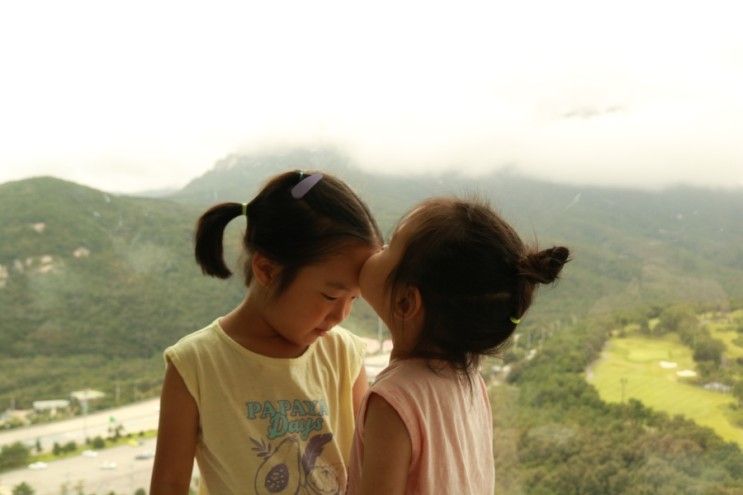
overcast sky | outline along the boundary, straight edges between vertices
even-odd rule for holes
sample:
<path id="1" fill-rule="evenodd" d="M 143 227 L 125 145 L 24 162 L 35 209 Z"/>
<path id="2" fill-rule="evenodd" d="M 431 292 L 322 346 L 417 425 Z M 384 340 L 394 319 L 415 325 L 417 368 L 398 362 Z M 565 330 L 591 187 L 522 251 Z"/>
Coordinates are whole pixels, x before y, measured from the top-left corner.
<path id="1" fill-rule="evenodd" d="M 229 153 L 272 145 L 325 143 L 343 147 L 364 166 L 382 171 L 455 169 L 476 172 L 508 165 L 529 175 L 562 181 L 655 187 L 682 182 L 699 185 L 743 186 L 743 31 L 736 2 L 585 1 L 387 2 L 262 1 L 258 2 L 54 1 L 25 1 L 0 3 L 0 182 L 47 173 L 111 191 L 134 191 L 183 185 Z"/>

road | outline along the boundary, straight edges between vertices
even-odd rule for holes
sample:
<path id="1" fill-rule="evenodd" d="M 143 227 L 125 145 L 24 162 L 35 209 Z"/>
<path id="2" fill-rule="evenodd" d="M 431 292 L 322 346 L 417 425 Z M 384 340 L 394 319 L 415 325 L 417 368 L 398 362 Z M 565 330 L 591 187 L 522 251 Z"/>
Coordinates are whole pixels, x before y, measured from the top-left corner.
<path id="1" fill-rule="evenodd" d="M 85 417 L 78 417 L 63 421 L 10 430 L 0 434 L 0 446 L 18 442 L 22 442 L 30 447 L 34 447 L 38 438 L 44 450 L 50 450 L 55 442 L 62 444 L 72 441 L 82 445 L 86 438 L 103 437 L 109 436 L 108 428 L 111 424 L 110 417 L 115 418 L 115 422 L 122 425 L 125 433 L 137 433 L 141 431 L 149 431 L 157 429 L 159 404 L 160 399 L 156 398 L 115 409 L 90 414 Z"/>
<path id="2" fill-rule="evenodd" d="M 113 491 L 118 495 L 122 494 L 131 495 L 139 488 L 143 488 L 148 492 L 153 459 L 135 459 L 139 455 L 150 455 L 154 453 L 155 439 L 148 439 L 138 446 L 123 446 L 99 451 L 97 457 L 91 458 L 81 455 L 49 463 L 47 468 L 40 470 L 25 468 L 0 474 L 0 495 L 4 490 L 8 491 L 22 482 L 28 483 L 35 491 L 35 495 L 60 495 L 62 488 L 66 483 L 70 494 L 78 493 L 77 488 L 81 482 L 86 494 L 105 495 Z M 109 469 L 102 469 L 105 464 Z"/>
<path id="3" fill-rule="evenodd" d="M 154 450 L 155 440 L 148 440 L 138 447 L 126 446 L 118 447 L 99 452 L 96 458 L 79 456 L 49 463 L 47 469 L 35 470 L 27 468 L 0 474 L 0 484 L 11 488 L 23 482 L 30 484 L 37 495 L 53 494 L 57 495 L 62 492 L 62 486 L 66 483 L 70 493 L 77 493 L 76 487 L 82 482 L 84 487 L 84 493 L 94 493 L 101 495 L 111 492 L 133 494 L 136 489 L 141 487 L 148 490 L 152 459 L 144 460 L 136 460 L 134 456 Z M 105 463 L 116 463 L 116 469 L 101 469 Z"/>

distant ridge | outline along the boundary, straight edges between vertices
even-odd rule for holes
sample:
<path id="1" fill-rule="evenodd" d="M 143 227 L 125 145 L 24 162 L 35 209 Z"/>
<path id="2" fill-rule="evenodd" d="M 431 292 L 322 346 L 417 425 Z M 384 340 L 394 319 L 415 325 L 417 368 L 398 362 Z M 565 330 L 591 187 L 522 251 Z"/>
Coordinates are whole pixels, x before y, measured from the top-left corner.
<path id="1" fill-rule="evenodd" d="M 536 308 L 525 318 L 524 328 L 620 309 L 687 301 L 721 307 L 743 298 L 743 193 L 678 187 L 658 192 L 554 184 L 502 171 L 472 179 L 454 173 L 405 177 L 371 174 L 355 166 L 349 157 L 332 149 L 294 150 L 284 152 L 229 156 L 181 190 L 164 198 L 135 197 L 108 193 L 49 176 L 0 184 L 0 361 L 15 368 L 13 376 L 35 390 L 59 390 L 79 385 L 81 363 L 87 363 L 88 386 L 111 387 L 113 370 L 145 365 L 150 387 L 158 387 L 162 368 L 161 351 L 167 346 L 233 308 L 245 294 L 239 275 L 226 283 L 203 276 L 193 259 L 192 242 L 194 223 L 205 207 L 222 200 L 247 201 L 267 178 L 282 170 L 318 168 L 338 175 L 352 185 L 369 204 L 387 234 L 402 214 L 421 199 L 434 195 L 475 193 L 486 197 L 516 227 L 527 243 L 537 238 L 541 247 L 560 243 L 571 247 L 573 257 L 556 289 L 542 288 Z M 376 318 L 362 301 L 345 325 L 361 333 L 376 334 Z M 225 253 L 238 274 L 238 238 L 245 224 L 237 220 L 229 225 Z M 0 408 L 9 391 L 17 391 L 20 381 L 0 382 Z M 58 373 L 47 382 L 32 378 L 46 366 L 54 366 Z M 128 370 L 129 381 L 146 380 Z"/>
<path id="2" fill-rule="evenodd" d="M 267 177 L 285 170 L 317 168 L 336 173 L 352 185 L 369 204 L 384 231 L 389 231 L 402 214 L 417 202 L 428 196 L 447 194 L 486 196 L 519 230 L 526 240 L 538 239 L 541 245 L 564 243 L 575 250 L 575 261 L 566 271 L 554 310 L 558 313 L 604 312 L 613 308 L 685 300 L 725 304 L 726 299 L 743 299 L 743 190 L 708 189 L 677 186 L 655 192 L 622 188 L 557 184 L 521 176 L 508 171 L 499 171 L 471 178 L 455 173 L 399 176 L 372 174 L 357 167 L 350 157 L 332 148 L 286 150 L 281 153 L 260 153 L 228 156 L 209 171 L 172 196 L 177 201 L 205 206 L 220 201 L 243 201 L 251 197 Z"/>
<path id="3" fill-rule="evenodd" d="M 212 317 L 224 298 L 211 305 L 219 285 L 203 277 L 192 259 L 192 228 L 200 209 L 165 199 L 135 198 L 107 193 L 51 177 L 41 177 L 0 185 L 0 271 L 4 274 L 0 296 L 3 317 L 0 321 L 0 356 L 63 355 L 78 353 L 98 353 L 111 356 L 150 356 L 187 331 Z"/>

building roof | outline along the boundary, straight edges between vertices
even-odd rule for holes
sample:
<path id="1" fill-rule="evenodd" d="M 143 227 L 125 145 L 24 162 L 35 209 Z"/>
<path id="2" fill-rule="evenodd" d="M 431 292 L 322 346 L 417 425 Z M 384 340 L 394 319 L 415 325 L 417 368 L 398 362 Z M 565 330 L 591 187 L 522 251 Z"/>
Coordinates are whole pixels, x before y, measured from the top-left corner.
<path id="1" fill-rule="evenodd" d="M 105 396 L 103 392 L 91 389 L 82 389 L 84 390 L 73 391 L 70 395 L 72 398 L 78 401 L 87 401 L 99 399 Z"/>
<path id="2" fill-rule="evenodd" d="M 33 408 L 36 410 L 42 410 L 62 408 L 69 406 L 69 400 L 42 400 L 38 401 L 33 401 Z"/>

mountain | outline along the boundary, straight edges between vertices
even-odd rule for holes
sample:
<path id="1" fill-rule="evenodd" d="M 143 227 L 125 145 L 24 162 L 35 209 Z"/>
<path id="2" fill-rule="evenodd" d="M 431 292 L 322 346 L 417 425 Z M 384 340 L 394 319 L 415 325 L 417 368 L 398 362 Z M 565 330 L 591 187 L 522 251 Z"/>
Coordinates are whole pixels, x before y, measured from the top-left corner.
<path id="1" fill-rule="evenodd" d="M 163 199 L 114 195 L 47 176 L 0 184 L 0 371 L 0 410 L 14 396 L 21 405 L 33 399 L 66 395 L 74 387 L 99 387 L 111 394 L 121 386 L 123 401 L 157 391 L 163 373 L 161 351 L 184 335 L 203 326 L 236 306 L 246 291 L 239 276 L 223 281 L 203 276 L 193 259 L 192 240 L 195 221 L 205 208 L 218 201 L 248 201 L 269 176 L 290 169 L 322 169 L 341 176 L 368 202 L 384 231 L 389 233 L 402 214 L 426 196 L 449 194 L 478 194 L 486 197 L 517 228 L 527 242 L 538 238 L 540 247 L 559 243 L 570 247 L 574 257 L 556 288 L 544 288 L 521 330 L 552 327 L 555 321 L 580 319 L 583 315 L 679 301 L 700 302 L 723 307 L 743 296 L 743 192 L 680 188 L 656 192 L 554 184 L 500 171 L 472 179 L 456 173 L 397 176 L 370 173 L 357 167 L 349 157 L 329 148 L 229 156 L 181 190 Z M 376 317 L 361 300 L 345 325 L 362 334 L 376 334 Z M 242 219 L 229 225 L 225 249 L 229 264 L 239 273 L 239 238 L 245 226 Z"/>
<path id="2" fill-rule="evenodd" d="M 191 238 L 198 208 L 168 200 L 117 196 L 49 177 L 0 184 L 0 274 L 0 305 L 3 315 L 0 325 L 0 355 L 10 357 L 41 355 L 99 354 L 112 357 L 149 357 L 190 330 L 194 330 L 238 299 L 220 294 L 224 286 L 202 276 L 193 259 Z"/>
<path id="3" fill-rule="evenodd" d="M 171 198 L 182 203 L 204 207 L 219 201 L 248 201 L 267 178 L 279 172 L 294 169 L 322 169 L 338 175 L 354 187 L 370 206 L 384 232 L 390 232 L 397 220 L 416 203 L 428 196 L 477 194 L 485 197 L 516 227 L 527 242 L 537 240 L 540 246 L 563 244 L 571 248 L 574 260 L 566 269 L 558 290 L 544 290 L 533 316 L 561 317 L 595 312 L 602 313 L 620 307 L 688 301 L 725 305 L 729 299 L 743 299 L 743 190 L 719 190 L 677 187 L 657 192 L 605 187 L 556 184 L 501 171 L 472 178 L 459 174 L 379 175 L 362 170 L 347 156 L 332 148 L 286 150 L 279 153 L 262 153 L 228 156 L 201 177 L 194 180 Z"/>

